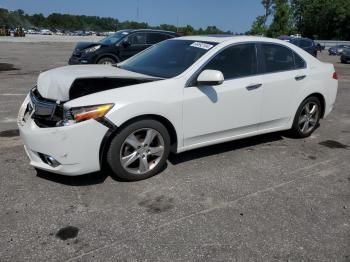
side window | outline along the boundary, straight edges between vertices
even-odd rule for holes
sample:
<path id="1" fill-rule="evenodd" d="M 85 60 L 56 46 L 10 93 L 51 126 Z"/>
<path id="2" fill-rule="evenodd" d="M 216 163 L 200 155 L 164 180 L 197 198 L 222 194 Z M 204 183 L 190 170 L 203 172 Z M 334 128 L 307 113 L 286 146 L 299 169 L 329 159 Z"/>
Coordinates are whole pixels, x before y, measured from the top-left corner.
<path id="1" fill-rule="evenodd" d="M 291 43 L 299 47 L 300 47 L 300 40 L 298 39 L 293 39 L 289 42 Z"/>
<path id="2" fill-rule="evenodd" d="M 147 36 L 147 44 L 148 44 L 152 45 L 160 42 L 170 38 L 171 37 L 165 34 L 159 33 L 148 33 Z"/>
<path id="3" fill-rule="evenodd" d="M 313 45 L 312 41 L 304 39 L 301 39 L 300 41 L 300 45 L 298 45 L 302 48 L 307 48 L 313 46 Z"/>
<path id="4" fill-rule="evenodd" d="M 282 71 L 292 70 L 295 68 L 294 61 L 293 51 L 287 48 L 280 45 L 272 44 L 262 44 L 262 56 L 264 60 L 265 66 L 265 73 L 270 73 Z"/>
<path id="5" fill-rule="evenodd" d="M 255 44 L 241 44 L 233 46 L 227 48 L 214 57 L 203 69 L 204 70 L 208 69 L 221 71 L 223 74 L 225 79 L 243 77 L 257 74 L 257 61 Z"/>
<path id="6" fill-rule="evenodd" d="M 306 67 L 306 63 L 305 62 L 299 55 L 294 52 L 293 52 L 295 63 L 295 69 L 301 69 Z"/>
<path id="7" fill-rule="evenodd" d="M 132 46 L 133 45 L 142 45 L 146 44 L 146 34 L 144 33 L 137 33 L 133 34 L 129 36 L 129 40 Z"/>

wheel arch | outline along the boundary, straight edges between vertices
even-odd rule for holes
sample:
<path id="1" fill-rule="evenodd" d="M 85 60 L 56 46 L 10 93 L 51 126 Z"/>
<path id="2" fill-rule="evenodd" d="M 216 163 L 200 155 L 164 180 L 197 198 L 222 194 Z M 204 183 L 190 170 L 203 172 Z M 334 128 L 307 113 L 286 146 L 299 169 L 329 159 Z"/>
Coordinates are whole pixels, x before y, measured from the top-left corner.
<path id="1" fill-rule="evenodd" d="M 316 92 L 314 93 L 313 93 L 307 96 L 303 101 L 308 98 L 311 97 L 317 97 L 319 100 L 321 104 L 321 118 L 323 118 L 325 113 L 326 105 L 325 97 L 320 93 Z"/>
<path id="2" fill-rule="evenodd" d="M 116 126 L 108 120 L 104 119 L 99 121 L 110 128 L 109 129 L 101 142 L 99 155 L 100 163 L 100 167 L 106 166 L 106 158 L 109 147 L 109 145 L 114 137 L 126 126 L 134 122 L 147 119 L 151 119 L 159 122 L 163 124 L 168 131 L 170 137 L 171 145 L 170 152 L 177 152 L 178 139 L 176 130 L 173 124 L 166 118 L 160 115 L 154 114 L 147 114 L 143 115 L 137 116 L 126 121 L 119 126 Z"/>
<path id="3" fill-rule="evenodd" d="M 114 54 L 110 53 L 105 53 L 103 54 L 102 54 L 96 58 L 95 63 L 97 64 L 101 59 L 106 58 L 111 58 L 117 62 L 117 63 L 121 61 L 120 60 L 118 56 Z"/>

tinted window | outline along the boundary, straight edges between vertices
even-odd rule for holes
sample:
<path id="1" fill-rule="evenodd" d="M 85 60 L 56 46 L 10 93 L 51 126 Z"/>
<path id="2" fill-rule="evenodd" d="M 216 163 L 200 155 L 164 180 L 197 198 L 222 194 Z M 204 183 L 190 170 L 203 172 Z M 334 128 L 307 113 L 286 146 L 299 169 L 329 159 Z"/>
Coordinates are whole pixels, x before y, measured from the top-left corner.
<path id="1" fill-rule="evenodd" d="M 225 79 L 241 77 L 257 74 L 257 66 L 256 51 L 255 44 L 243 44 L 241 45 L 237 45 L 227 48 L 214 57 L 204 68 L 203 70 L 207 69 L 218 70 L 222 72 Z"/>
<path id="2" fill-rule="evenodd" d="M 289 49 L 280 45 L 270 44 L 262 44 L 262 56 L 264 60 L 265 66 L 265 73 L 269 73 L 281 71 L 292 70 L 294 69 L 294 59 L 292 50 Z"/>
<path id="3" fill-rule="evenodd" d="M 99 41 L 101 43 L 107 45 L 115 44 L 125 37 L 129 33 L 126 31 L 119 31 Z"/>
<path id="4" fill-rule="evenodd" d="M 147 43 L 150 44 L 155 44 L 157 43 L 165 40 L 171 38 L 171 36 L 165 34 L 159 33 L 148 33 L 147 36 Z"/>
<path id="5" fill-rule="evenodd" d="M 128 38 L 131 44 L 134 45 L 146 44 L 146 34 L 144 33 L 136 33 L 131 35 L 130 34 L 129 38 Z"/>
<path id="6" fill-rule="evenodd" d="M 120 68 L 152 76 L 166 78 L 170 78 L 178 75 L 184 71 L 215 45 L 216 43 L 185 40 L 167 40 L 151 47 L 145 51 L 134 56 L 119 65 Z"/>
<path id="7" fill-rule="evenodd" d="M 293 51 L 295 62 L 295 68 L 298 69 L 304 68 L 306 67 L 306 63 L 305 62 L 299 55 L 294 52 Z"/>
<path id="8" fill-rule="evenodd" d="M 301 39 L 299 43 L 299 45 L 301 48 L 305 48 L 313 46 L 313 42 L 310 40 L 305 39 Z"/>

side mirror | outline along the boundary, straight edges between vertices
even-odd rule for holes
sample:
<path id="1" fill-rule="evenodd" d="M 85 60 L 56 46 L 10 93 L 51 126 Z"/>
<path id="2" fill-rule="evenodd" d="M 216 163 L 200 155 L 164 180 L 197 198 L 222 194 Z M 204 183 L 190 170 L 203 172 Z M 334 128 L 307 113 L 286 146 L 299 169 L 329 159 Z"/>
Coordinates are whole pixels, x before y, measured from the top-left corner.
<path id="1" fill-rule="evenodd" d="M 215 70 L 205 70 L 201 72 L 197 79 L 197 84 L 200 85 L 210 85 L 214 86 L 217 85 L 221 85 L 224 81 L 224 77 L 221 71 Z"/>

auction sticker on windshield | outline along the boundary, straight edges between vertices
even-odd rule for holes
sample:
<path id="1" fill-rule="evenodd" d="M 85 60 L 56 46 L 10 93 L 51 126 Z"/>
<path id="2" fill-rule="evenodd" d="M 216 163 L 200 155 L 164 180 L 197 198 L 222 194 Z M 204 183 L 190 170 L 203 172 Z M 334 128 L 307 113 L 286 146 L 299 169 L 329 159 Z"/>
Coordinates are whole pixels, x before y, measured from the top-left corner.
<path id="1" fill-rule="evenodd" d="M 189 46 L 200 48 L 207 50 L 208 50 L 213 47 L 213 45 L 201 42 L 195 42 L 193 43 Z"/>

